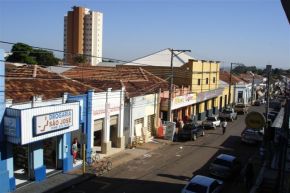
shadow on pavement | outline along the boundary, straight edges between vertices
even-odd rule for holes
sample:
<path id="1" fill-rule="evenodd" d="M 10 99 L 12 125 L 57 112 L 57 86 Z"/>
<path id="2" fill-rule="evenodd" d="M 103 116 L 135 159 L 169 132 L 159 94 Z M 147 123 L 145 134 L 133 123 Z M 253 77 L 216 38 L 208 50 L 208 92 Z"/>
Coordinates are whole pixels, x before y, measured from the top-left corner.
<path id="1" fill-rule="evenodd" d="M 186 176 L 180 176 L 168 174 L 157 174 L 157 176 L 165 177 L 179 180 L 186 181 L 190 181 L 188 180 L 192 179 Z"/>

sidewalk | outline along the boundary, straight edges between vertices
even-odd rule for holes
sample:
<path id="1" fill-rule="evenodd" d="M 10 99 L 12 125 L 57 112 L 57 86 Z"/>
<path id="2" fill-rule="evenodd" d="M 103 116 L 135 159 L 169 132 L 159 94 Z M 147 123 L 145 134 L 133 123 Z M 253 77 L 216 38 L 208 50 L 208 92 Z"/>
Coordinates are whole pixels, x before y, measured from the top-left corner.
<path id="1" fill-rule="evenodd" d="M 14 193 L 28 193 L 26 192 L 33 193 L 53 193 L 58 192 L 69 187 L 87 180 L 95 176 L 94 175 L 88 174 L 82 175 L 82 168 L 80 167 L 68 173 L 60 173 L 50 177 L 45 180 L 41 182 L 33 182 L 25 186 L 18 188 Z M 128 162 L 129 161 L 137 158 L 150 152 L 163 147 L 171 143 L 170 141 L 161 139 L 153 139 L 152 142 L 145 143 L 135 148 L 131 149 L 126 149 L 121 152 L 115 154 L 110 156 L 113 164 L 113 168 L 117 167 Z"/>

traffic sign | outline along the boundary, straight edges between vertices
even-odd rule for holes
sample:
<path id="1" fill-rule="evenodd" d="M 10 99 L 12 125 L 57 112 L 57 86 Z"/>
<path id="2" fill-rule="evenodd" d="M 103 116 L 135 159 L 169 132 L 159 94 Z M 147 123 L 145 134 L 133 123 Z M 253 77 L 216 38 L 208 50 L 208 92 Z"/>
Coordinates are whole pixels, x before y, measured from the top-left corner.
<path id="1" fill-rule="evenodd" d="M 248 128 L 257 129 L 261 129 L 265 126 L 266 122 L 265 118 L 261 113 L 253 111 L 253 112 L 248 113 L 245 119 L 245 122 Z"/>

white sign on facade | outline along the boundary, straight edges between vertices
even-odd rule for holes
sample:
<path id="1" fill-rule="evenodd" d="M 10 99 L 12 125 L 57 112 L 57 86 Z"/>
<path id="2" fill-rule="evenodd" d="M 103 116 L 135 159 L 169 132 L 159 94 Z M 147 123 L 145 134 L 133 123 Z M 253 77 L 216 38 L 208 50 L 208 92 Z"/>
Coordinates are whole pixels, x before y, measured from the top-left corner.
<path id="1" fill-rule="evenodd" d="M 38 116 L 35 117 L 35 122 L 34 135 L 40 135 L 58 130 L 65 128 L 67 128 L 73 125 L 73 112 L 72 110 L 68 110 L 66 111 L 56 112 L 54 113 Z"/>
<path id="2" fill-rule="evenodd" d="M 196 99 L 195 94 L 185 94 L 187 95 L 177 96 L 173 99 L 172 109 L 176 109 L 190 105 L 196 103 Z"/>

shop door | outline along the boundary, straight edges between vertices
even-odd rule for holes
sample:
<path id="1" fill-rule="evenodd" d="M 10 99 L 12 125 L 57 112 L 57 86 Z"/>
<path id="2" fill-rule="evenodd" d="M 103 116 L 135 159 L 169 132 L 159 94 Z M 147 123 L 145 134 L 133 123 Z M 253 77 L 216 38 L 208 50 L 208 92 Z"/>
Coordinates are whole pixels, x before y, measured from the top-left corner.
<path id="1" fill-rule="evenodd" d="M 13 145 L 13 159 L 14 171 L 14 175 L 16 182 L 16 186 L 27 183 L 29 180 L 33 178 L 30 168 L 29 159 L 29 149 L 28 145 L 23 146 L 19 145 Z"/>
<path id="2" fill-rule="evenodd" d="M 57 147 L 56 143 L 57 141 L 57 137 L 52 137 L 54 138 L 50 138 L 43 141 L 43 148 L 44 160 L 44 164 L 46 167 L 46 173 L 48 173 L 52 172 L 57 169 Z"/>
<path id="3" fill-rule="evenodd" d="M 114 116 L 111 116 L 110 119 L 110 140 L 112 144 L 112 147 L 117 147 L 117 140 L 118 124 L 118 115 Z"/>
<path id="4" fill-rule="evenodd" d="M 105 119 L 97 119 L 99 120 L 95 120 L 94 123 L 94 146 L 101 146 L 102 138 L 103 134 L 104 120 Z"/>

